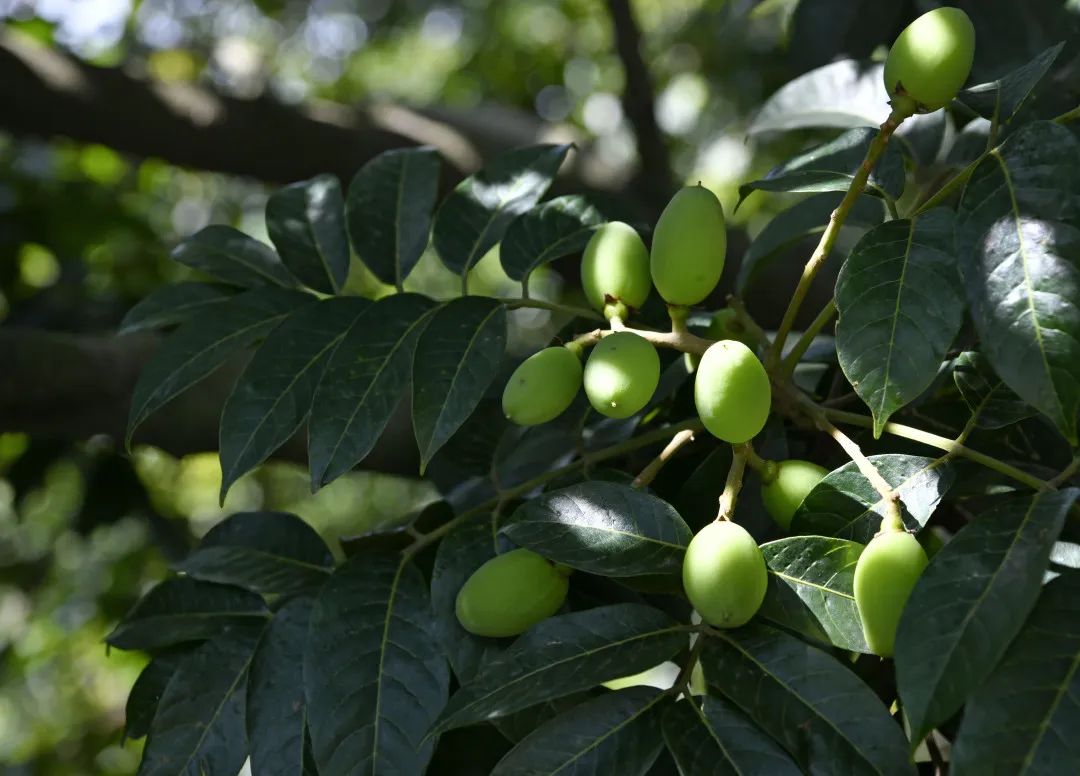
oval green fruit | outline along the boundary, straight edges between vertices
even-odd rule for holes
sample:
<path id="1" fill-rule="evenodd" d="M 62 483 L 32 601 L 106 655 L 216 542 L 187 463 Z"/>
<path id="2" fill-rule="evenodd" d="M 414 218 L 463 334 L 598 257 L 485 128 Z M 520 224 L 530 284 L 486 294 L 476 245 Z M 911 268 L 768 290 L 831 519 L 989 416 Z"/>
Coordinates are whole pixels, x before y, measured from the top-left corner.
<path id="1" fill-rule="evenodd" d="M 734 340 L 742 342 L 748 346 L 753 343 L 744 325 L 739 320 L 736 311 L 730 308 L 723 308 L 713 315 L 706 332 L 705 337 L 712 340 Z"/>
<path id="2" fill-rule="evenodd" d="M 662 213 L 656 225 L 653 235 L 650 267 L 653 282 L 665 302 L 674 305 L 694 305 L 706 298 L 716 286 L 723 271 L 726 253 L 726 230 L 724 216 L 720 202 L 710 190 L 699 185 L 685 187 L 675 194 Z"/>
<path id="3" fill-rule="evenodd" d="M 915 536 L 905 531 L 892 531 L 875 536 L 866 547 L 857 561 L 854 576 L 854 595 L 862 623 L 864 636 L 871 651 L 883 657 L 892 657 L 897 628 L 903 609 L 914 586 L 928 563 L 927 556 Z"/>
<path id="4" fill-rule="evenodd" d="M 884 69 L 885 85 L 890 97 L 905 95 L 915 101 L 923 111 L 934 111 L 949 103 L 965 83 L 972 67 L 975 42 L 975 32 L 971 21 L 963 9 L 942 7 L 930 11 L 919 17 L 900 33 L 889 52 Z"/>
<path id="5" fill-rule="evenodd" d="M 755 354 L 743 343 L 732 340 L 724 340 L 714 344 L 707 349 L 698 367 L 695 380 L 695 402 L 698 413 L 707 430 L 720 439 L 735 445 L 746 442 L 758 434 L 764 426 L 771 408 L 771 386 L 765 369 Z"/>
<path id="6" fill-rule="evenodd" d="M 625 418 L 635 414 L 647 405 L 658 385 L 660 374 L 659 358 L 653 345 L 638 335 L 630 332 L 617 332 L 602 339 L 593 349 L 586 363 L 584 371 L 584 388 L 591 404 L 600 413 L 613 418 Z"/>
<path id="7" fill-rule="evenodd" d="M 738 627 L 749 621 L 758 610 L 763 602 L 768 582 L 766 566 L 762 552 L 753 538 L 744 528 L 730 521 L 716 521 L 703 528 L 692 540 L 687 550 L 683 566 L 683 578 L 684 588 L 691 603 L 705 621 L 716 627 Z"/>
<path id="8" fill-rule="evenodd" d="M 570 406 L 582 385 L 583 371 L 580 359 L 566 347 L 552 346 L 535 353 L 519 365 L 506 384 L 502 398 L 502 405 L 505 416 L 516 425 L 531 426 L 547 422 L 557 417 Z"/>
<path id="9" fill-rule="evenodd" d="M 611 301 L 621 302 L 629 307 L 638 308 L 646 301 L 651 289 L 648 251 L 640 236 L 630 225 L 618 221 L 607 223 L 599 227 L 588 242 L 583 255 L 581 267 L 581 279 L 584 292 L 591 305 L 602 312 Z"/>
<path id="10" fill-rule="evenodd" d="M 762 485 L 762 499 L 767 511 L 777 524 L 786 531 L 790 528 L 792 517 L 803 500 L 828 472 L 825 468 L 808 461 L 796 459 L 780 461 L 776 466 L 776 475 L 771 481 Z"/>
<path id="11" fill-rule="evenodd" d="M 557 612 L 564 602 L 568 591 L 568 577 L 541 556 L 522 547 L 494 557 L 479 567 L 462 586 L 456 598 L 456 616 L 464 629 L 476 635 L 491 637 L 505 637 L 517 635 Z"/>

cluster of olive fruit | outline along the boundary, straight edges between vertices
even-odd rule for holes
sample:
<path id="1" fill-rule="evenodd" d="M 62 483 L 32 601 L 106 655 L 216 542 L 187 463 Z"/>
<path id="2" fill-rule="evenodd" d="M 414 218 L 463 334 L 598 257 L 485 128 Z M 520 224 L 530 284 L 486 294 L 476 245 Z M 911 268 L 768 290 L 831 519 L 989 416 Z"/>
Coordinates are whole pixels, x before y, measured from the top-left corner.
<path id="1" fill-rule="evenodd" d="M 614 323 L 645 302 L 654 285 L 673 312 L 702 302 L 716 286 L 723 270 L 726 251 L 725 219 L 718 199 L 701 185 L 682 188 L 663 211 L 654 231 L 651 253 L 633 227 L 617 221 L 598 228 L 585 249 L 581 269 L 583 290 L 590 303 Z M 526 426 L 548 422 L 566 411 L 583 385 L 591 406 L 608 417 L 627 418 L 642 410 L 652 398 L 660 378 L 660 360 L 652 344 L 634 332 L 617 330 L 606 333 L 581 367 L 582 349 L 574 344 L 546 348 L 523 362 L 509 379 L 503 395 L 503 409 L 510 421 Z M 566 600 L 569 571 L 526 549 L 516 549 L 489 560 L 469 578 L 457 596 L 456 614 L 464 629 L 478 635 L 496 637 L 514 636 L 557 612 Z M 688 360 L 696 372 L 694 391 L 696 409 L 706 429 L 721 440 L 738 446 L 760 433 L 772 408 L 769 377 L 755 353 L 741 339 L 744 334 L 733 310 L 722 310 L 714 316 L 707 335 L 718 340 L 701 357 Z M 899 35 L 889 53 L 884 70 L 885 84 L 894 106 L 911 112 L 936 110 L 951 101 L 968 77 L 974 53 L 974 30 L 968 16 L 957 8 L 938 8 L 919 17 Z M 764 602 L 768 581 L 765 558 L 751 534 L 734 522 L 719 519 L 698 532 L 687 548 L 682 575 L 686 595 L 704 621 L 715 627 L 737 627 L 749 622 Z M 876 654 L 891 657 L 901 612 L 928 559 L 917 538 L 902 529 L 885 528 L 861 552 L 854 575 L 854 593 L 868 647 Z M 766 462 L 761 471 L 763 504 L 780 527 L 787 531 L 798 507 L 827 471 L 808 460 Z"/>

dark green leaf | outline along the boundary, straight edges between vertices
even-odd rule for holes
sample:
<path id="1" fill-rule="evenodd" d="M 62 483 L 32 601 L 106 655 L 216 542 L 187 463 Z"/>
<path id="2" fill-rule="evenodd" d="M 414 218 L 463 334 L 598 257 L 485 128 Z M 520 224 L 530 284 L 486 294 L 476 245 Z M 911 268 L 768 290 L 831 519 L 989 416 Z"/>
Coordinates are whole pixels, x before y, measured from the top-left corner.
<path id="1" fill-rule="evenodd" d="M 211 307 L 230 298 L 237 292 L 228 286 L 195 282 L 182 282 L 165 285 L 152 292 L 136 304 L 125 316 L 120 325 L 118 334 L 126 334 L 180 324 L 202 314 Z"/>
<path id="2" fill-rule="evenodd" d="M 497 244 L 513 220 L 533 207 L 548 189 L 571 146 L 567 145 L 538 145 L 508 152 L 493 160 L 479 172 L 461 182 L 442 203 L 436 215 L 433 231 L 433 242 L 441 260 L 454 274 L 463 275 Z"/>
<path id="3" fill-rule="evenodd" d="M 943 144 L 947 138 L 951 141 L 954 132 L 948 111 L 939 110 L 926 114 L 916 114 L 907 118 L 893 134 L 893 141 L 898 143 L 918 167 L 930 167 L 938 160 Z"/>
<path id="4" fill-rule="evenodd" d="M 854 462 L 850 462 L 830 473 L 818 483 L 798 508 L 792 520 L 792 532 L 845 538 L 865 544 L 878 532 L 881 518 L 886 515 L 886 505 L 871 483 L 859 471 Z M 913 530 L 924 525 L 953 482 L 955 475 L 952 465 L 941 460 L 909 455 L 887 454 L 870 456 L 870 460 L 901 497 L 905 521 Z"/>
<path id="5" fill-rule="evenodd" d="M 205 640 L 217 634 L 226 626 L 264 623 L 269 613 L 261 597 L 244 589 L 181 577 L 167 580 L 157 585 L 138 602 L 124 619 L 105 639 L 107 644 L 120 649 L 151 650 L 186 642 Z"/>
<path id="6" fill-rule="evenodd" d="M 624 577 L 655 573 L 677 573 L 681 568 L 683 557 L 693 534 L 673 507 L 647 492 L 612 482 L 590 481 L 547 493 L 520 506 L 501 532 L 517 545 L 526 547 L 557 562 L 579 570 L 607 576 Z"/>
<path id="7" fill-rule="evenodd" d="M 955 259 L 953 213 L 945 208 L 936 208 L 915 219 L 892 220 L 870 230 L 854 247 L 842 266 L 836 284 L 835 298 L 839 316 L 836 328 L 836 347 L 841 368 L 854 389 L 872 411 L 875 437 L 879 436 L 890 415 L 923 393 L 933 380 L 962 323 L 964 298 Z"/>
<path id="8" fill-rule="evenodd" d="M 178 570 L 198 579 L 239 586 L 261 594 L 290 594 L 320 585 L 326 580 L 333 563 L 332 554 L 317 532 L 301 519 L 289 513 L 267 511 L 237 513 L 214 526 L 204 537 L 196 550 L 178 565 Z"/>
<path id="9" fill-rule="evenodd" d="M 683 698 L 664 714 L 662 722 L 664 736 L 682 775 L 687 776 L 796 776 L 803 773 L 782 748 L 758 728 L 735 707 L 721 697 Z"/>
<path id="10" fill-rule="evenodd" d="M 1046 74 L 1064 47 L 1064 41 L 1044 50 L 1029 62 L 994 81 L 973 86 L 961 92 L 957 99 L 984 117 L 990 119 L 996 114 L 1000 123 L 1008 122 L 1012 118 Z"/>
<path id="11" fill-rule="evenodd" d="M 447 303 L 435 312 L 416 345 L 413 374 L 413 415 L 414 429 L 421 456 L 421 470 L 470 415 L 495 377 L 506 346 L 506 308 L 495 299 L 474 296 L 458 298 Z"/>
<path id="12" fill-rule="evenodd" d="M 837 538 L 816 536 L 793 536 L 764 544 L 761 548 L 770 573 L 769 586 L 760 614 L 765 618 L 810 637 L 849 651 L 869 652 L 862 630 L 861 619 L 855 602 L 853 589 L 854 567 L 864 547 L 859 543 Z"/>
<path id="13" fill-rule="evenodd" d="M 422 773 L 433 751 L 434 741 L 421 741 L 446 701 L 450 675 L 433 629 L 431 608 L 423 576 L 414 566 L 391 554 L 363 553 L 342 564 L 320 592 L 312 615 L 303 669 L 313 750 L 321 776 L 363 773 Z"/>
<path id="14" fill-rule="evenodd" d="M 1080 593 L 1080 574 L 1070 571 L 1050 582 L 1043 590 L 1032 614 L 996 669 L 978 689 L 966 706 L 960 730 L 952 750 L 952 769 L 957 776 L 975 776 L 992 773 L 1006 773 L 1021 776 L 1064 772 L 1080 762 L 1080 743 L 1075 732 L 1080 728 Z"/>
<path id="15" fill-rule="evenodd" d="M 443 651 L 447 654 L 455 674 L 463 684 L 472 681 L 481 667 L 505 651 L 505 641 L 474 635 L 462 628 L 456 616 L 456 600 L 458 592 L 474 571 L 497 554 L 495 526 L 492 516 L 484 515 L 468 521 L 454 530 L 439 544 L 431 576 L 431 596 L 435 625 Z"/>
<path id="16" fill-rule="evenodd" d="M 862 63 L 852 60 L 843 60 L 820 67 L 789 82 L 770 97 L 758 112 L 749 129 L 752 134 L 769 131 L 788 130 L 812 127 L 835 127 L 844 128 L 877 126 L 887 117 L 889 110 L 882 75 L 882 65 Z"/>
<path id="17" fill-rule="evenodd" d="M 248 670 L 261 628 L 249 626 L 226 630 L 201 646 L 181 661 L 166 687 L 150 729 L 138 774 L 142 776 L 175 776 L 179 774 L 237 774 L 248 756 L 245 729 L 245 683 Z"/>
<path id="18" fill-rule="evenodd" d="M 125 709 L 125 721 L 124 738 L 140 739 L 148 733 L 162 696 L 169 681 L 184 658 L 189 652 L 184 649 L 167 650 L 154 657 L 144 668 L 130 691 Z"/>
<path id="19" fill-rule="evenodd" d="M 331 356 L 351 325 L 361 317 L 370 304 L 367 300 L 349 297 L 327 299 L 308 305 L 292 314 L 274 330 L 256 352 L 225 403 L 220 424 L 219 441 L 222 474 L 221 501 L 234 482 L 268 457 L 297 432 L 308 416 L 317 387 Z"/>
<path id="20" fill-rule="evenodd" d="M 516 218 L 507 229 L 500 245 L 500 261 L 505 272 L 513 280 L 527 282 L 529 275 L 537 268 L 556 259 L 582 251 L 597 228 L 609 219 L 583 195 L 565 195 L 543 203 Z"/>
<path id="21" fill-rule="evenodd" d="M 181 327 L 167 339 L 143 367 L 133 393 L 127 431 L 128 445 L 135 430 L 150 415 L 184 390 L 211 374 L 226 360 L 266 335 L 294 310 L 312 300 L 307 294 L 269 288 L 249 291 L 213 306 Z"/>
<path id="22" fill-rule="evenodd" d="M 453 696 L 433 729 L 434 733 L 506 715 L 539 703 L 593 687 L 608 680 L 640 672 L 670 658 L 687 644 L 687 630 L 658 610 L 640 604 L 616 604 L 549 618 L 523 634 L 504 654 L 481 668 L 473 681 L 463 687 Z"/>
<path id="23" fill-rule="evenodd" d="M 302 776 L 304 768 L 305 731 L 307 715 L 304 696 L 303 657 L 312 607 L 312 599 L 301 597 L 292 600 L 279 610 L 263 633 L 253 658 L 247 683 L 246 716 L 247 737 L 250 749 L 252 773 L 269 776 Z"/>
<path id="24" fill-rule="evenodd" d="M 826 192 L 810 196 L 774 216 L 751 242 L 740 264 L 737 287 L 741 293 L 761 277 L 774 258 L 782 255 L 782 251 L 804 237 L 824 231 L 832 213 L 840 202 L 844 194 L 837 192 Z M 854 225 L 873 226 L 881 223 L 884 216 L 883 206 L 879 199 L 864 196 L 857 199 L 845 223 Z"/>
<path id="25" fill-rule="evenodd" d="M 831 141 L 802 154 L 771 170 L 766 177 L 739 186 L 739 203 L 755 190 L 793 193 L 846 191 L 862 163 L 868 149 L 876 134 L 876 130 L 869 128 L 854 128 Z M 902 156 L 896 146 L 888 146 L 870 177 L 866 191 L 879 196 L 882 192 L 897 198 L 903 190 L 905 175 Z"/>
<path id="26" fill-rule="evenodd" d="M 953 378 L 956 385 L 975 418 L 978 428 L 996 429 L 1011 425 L 1034 414 L 1034 410 L 1025 403 L 1002 382 L 981 354 L 969 351 L 960 354 L 954 362 Z"/>
<path id="27" fill-rule="evenodd" d="M 172 252 L 172 259 L 206 273 L 228 284 L 243 287 L 278 286 L 290 288 L 295 285 L 293 279 L 278 257 L 269 246 L 231 227 L 222 225 L 210 225 L 182 241 Z"/>
<path id="28" fill-rule="evenodd" d="M 544 724 L 517 744 L 495 767 L 491 776 L 545 776 L 558 773 L 603 776 L 644 776 L 663 748 L 659 715 L 666 696 L 654 688 L 635 687 L 604 695 L 587 702 Z"/>
<path id="29" fill-rule="evenodd" d="M 371 451 L 405 392 L 413 375 L 414 350 L 421 333 L 429 320 L 433 303 L 425 297 L 413 294 L 395 294 L 377 301 L 361 314 L 347 331 L 328 362 L 316 392 L 309 427 L 309 458 L 313 490 L 327 484 L 348 471 Z"/>
<path id="30" fill-rule="evenodd" d="M 428 244 L 432 215 L 438 191 L 440 160 L 438 152 L 432 148 L 420 147 L 384 152 L 370 161 L 357 173 L 349 187 L 346 208 L 349 235 L 357 255 L 381 282 L 399 287 L 415 266 Z"/>
<path id="31" fill-rule="evenodd" d="M 895 653 L 898 690 L 916 743 L 955 713 L 991 673 L 1036 602 L 1052 548 L 1064 522 L 1067 511 L 1080 492 L 1072 489 L 1011 498 L 969 523 L 937 553 L 913 590 L 899 622 Z"/>
<path id="32" fill-rule="evenodd" d="M 269 197 L 266 207 L 266 223 L 268 234 L 278 251 L 285 266 L 302 284 L 322 293 L 335 294 L 343 287 L 349 271 L 350 254 L 345 226 L 344 205 L 340 183 L 333 174 L 323 174 L 306 181 L 299 182 L 280 188 Z"/>
<path id="33" fill-rule="evenodd" d="M 1072 444 L 1077 444 L 1076 426 L 1080 393 L 1080 230 L 1065 220 L 1075 216 L 1080 183 L 1080 145 L 1068 129 L 1049 121 L 1027 124 L 977 166 L 966 187 L 958 211 L 957 242 L 972 314 L 984 354 L 1004 383 L 1029 404 L 1047 415 Z"/>
<path id="34" fill-rule="evenodd" d="M 787 634 L 765 626 L 753 625 L 708 634 L 702 654 L 702 663 L 708 683 L 751 718 L 763 730 L 783 745 L 806 773 L 825 776 L 836 774 L 886 776 L 893 774 L 914 774 L 903 733 L 877 696 L 848 669 L 831 656 Z"/>

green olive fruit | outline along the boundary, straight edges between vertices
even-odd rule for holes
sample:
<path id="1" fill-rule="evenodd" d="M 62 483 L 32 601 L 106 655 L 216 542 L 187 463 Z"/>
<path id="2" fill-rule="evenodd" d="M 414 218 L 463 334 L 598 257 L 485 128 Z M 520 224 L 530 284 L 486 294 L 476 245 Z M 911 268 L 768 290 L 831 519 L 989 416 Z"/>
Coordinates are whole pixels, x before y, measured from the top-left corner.
<path id="1" fill-rule="evenodd" d="M 697 411 L 707 430 L 721 440 L 734 444 L 746 442 L 758 434 L 764 426 L 771 408 L 771 386 L 765 369 L 755 354 L 743 343 L 732 340 L 722 340 L 709 347 L 702 358 L 696 373 L 694 394 Z"/>
<path id="2" fill-rule="evenodd" d="M 607 681 L 602 683 L 605 688 L 611 690 L 619 690 L 637 686 L 645 686 L 665 690 L 670 689 L 674 684 L 680 672 L 680 666 L 673 662 L 667 661 L 636 674 Z"/>
<path id="3" fill-rule="evenodd" d="M 971 21 L 965 12 L 959 8 L 941 7 L 921 15 L 900 33 L 889 52 L 884 69 L 885 85 L 890 97 L 906 96 L 915 101 L 920 109 L 927 111 L 937 110 L 950 102 L 967 80 L 972 66 L 976 33 Z"/>
<path id="4" fill-rule="evenodd" d="M 752 340 L 747 330 L 740 320 L 736 311 L 730 308 L 723 308 L 714 314 L 706 331 L 705 337 L 714 340 L 734 340 L 742 342 L 748 346 L 752 346 Z"/>
<path id="5" fill-rule="evenodd" d="M 724 215 L 720 202 L 710 190 L 699 185 L 685 187 L 675 194 L 663 211 L 656 225 L 653 235 L 650 267 L 653 282 L 663 299 L 670 305 L 694 305 L 705 299 L 718 283 L 724 267 L 726 251 L 726 231 Z"/>
<path id="6" fill-rule="evenodd" d="M 764 557 L 755 540 L 744 528 L 730 521 L 716 521 L 703 528 L 692 540 L 687 549 L 682 574 L 685 591 L 691 603 L 706 622 L 717 627 L 738 627 L 749 621 L 758 610 L 763 602 L 767 586 L 767 572 Z"/>
<path id="7" fill-rule="evenodd" d="M 602 339 L 593 349 L 584 367 L 584 388 L 591 404 L 600 413 L 612 418 L 625 418 L 635 414 L 645 407 L 653 395 L 658 384 L 660 375 L 660 360 L 653 345 L 639 335 L 628 332 L 617 332 Z"/>
<path id="8" fill-rule="evenodd" d="M 621 302 L 628 307 L 640 308 L 650 294 L 649 256 L 646 246 L 636 231 L 628 224 L 616 221 L 607 223 L 599 227 L 588 242 L 583 255 L 581 267 L 581 281 L 586 296 L 591 305 L 602 312 L 610 302 Z"/>
<path id="9" fill-rule="evenodd" d="M 897 627 L 905 604 L 920 575 L 928 564 L 927 556 L 915 536 L 905 531 L 891 531 L 875 536 L 862 552 L 856 564 L 854 576 L 854 595 L 862 623 L 864 636 L 871 651 L 883 657 L 892 657 Z"/>
<path id="10" fill-rule="evenodd" d="M 557 612 L 565 601 L 568 589 L 568 576 L 541 556 L 527 549 L 521 548 L 499 555 L 487 561 L 472 574 L 459 591 L 456 600 L 456 615 L 463 628 L 476 635 L 491 637 L 505 637 L 517 635 Z"/>
<path id="11" fill-rule="evenodd" d="M 825 468 L 808 461 L 796 459 L 780 461 L 776 466 L 775 477 L 767 483 L 763 483 L 761 491 L 764 506 L 775 522 L 786 531 L 790 528 L 792 517 L 803 500 L 828 472 Z"/>
<path id="12" fill-rule="evenodd" d="M 513 423 L 523 426 L 531 426 L 547 422 L 557 417 L 570 406 L 582 384 L 583 369 L 579 357 L 566 347 L 554 346 L 539 351 L 520 364 L 510 377 L 503 392 L 502 405 L 505 416 Z"/>

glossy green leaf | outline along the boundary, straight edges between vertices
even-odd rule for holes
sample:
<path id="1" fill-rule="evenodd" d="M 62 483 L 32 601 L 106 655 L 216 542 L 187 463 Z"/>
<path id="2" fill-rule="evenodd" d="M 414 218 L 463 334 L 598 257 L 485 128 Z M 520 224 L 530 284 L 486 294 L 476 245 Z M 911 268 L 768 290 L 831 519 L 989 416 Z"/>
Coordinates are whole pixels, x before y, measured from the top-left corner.
<path id="1" fill-rule="evenodd" d="M 1076 424 L 1080 401 L 1080 229 L 1066 221 L 1076 215 L 1075 201 L 1080 191 L 1080 144 L 1068 129 L 1049 121 L 1025 125 L 976 167 L 964 191 L 957 217 L 957 241 L 969 302 L 983 352 L 1002 381 L 1021 398 L 1047 416 L 1071 443 L 1077 444 Z"/>
<path id="2" fill-rule="evenodd" d="M 495 527 L 492 516 L 484 515 L 467 521 L 447 535 L 439 545 L 431 575 L 431 597 L 435 626 L 442 649 L 448 657 L 455 674 L 462 683 L 468 683 L 474 679 L 481 667 L 491 662 L 507 649 L 506 641 L 474 635 L 463 628 L 456 616 L 456 595 L 474 571 L 497 554 Z"/>
<path id="3" fill-rule="evenodd" d="M 171 255 L 174 260 L 210 275 L 228 284 L 247 288 L 267 286 L 293 287 L 296 283 L 275 252 L 267 245 L 231 227 L 222 225 L 210 225 L 182 241 L 173 251 Z"/>
<path id="4" fill-rule="evenodd" d="M 543 203 L 520 215 L 509 225 L 501 242 L 500 259 L 504 271 L 513 280 L 527 282 L 529 276 L 535 269 L 556 259 L 583 251 L 596 228 L 609 219 L 583 195 L 565 195 Z"/>
<path id="5" fill-rule="evenodd" d="M 179 774 L 237 774 L 248 755 L 245 728 L 245 681 L 261 628 L 248 626 L 225 630 L 184 658 L 177 667 L 166 687 L 151 726 L 138 772 L 139 776 L 175 776 Z"/>
<path id="6" fill-rule="evenodd" d="M 583 776 L 645 776 L 665 744 L 660 731 L 660 714 L 667 696 L 652 688 L 634 687 L 625 690 L 609 693 L 587 702 L 545 723 L 517 744 L 494 768 L 491 776 L 544 776 L 561 773 Z"/>
<path id="7" fill-rule="evenodd" d="M 796 776 L 802 772 L 782 747 L 751 722 L 744 714 L 722 697 L 707 696 L 700 698 L 683 698 L 664 713 L 662 721 L 663 734 L 683 776 Z"/>
<path id="8" fill-rule="evenodd" d="M 1080 573 L 1068 572 L 1055 579 L 1044 588 L 1031 615 L 999 664 L 966 705 L 960 730 L 952 750 L 952 772 L 958 776 L 979 776 L 990 773 L 1007 773 L 1022 776 L 1060 773 L 1080 762 L 1080 741 L 1076 734 L 1080 724 Z"/>
<path id="9" fill-rule="evenodd" d="M 105 639 L 106 643 L 120 649 L 152 650 L 186 642 L 205 640 L 217 634 L 225 627 L 263 623 L 270 614 L 260 596 L 240 588 L 179 577 L 161 582 L 147 593 Z"/>
<path id="10" fill-rule="evenodd" d="M 911 727 L 913 742 L 919 742 L 936 726 L 950 718 L 989 677 L 1037 600 L 1052 548 L 1064 522 L 1068 510 L 1080 492 L 1073 489 L 1009 498 L 965 526 L 936 554 L 911 593 L 899 623 L 895 652 L 898 691 Z"/>
<path id="11" fill-rule="evenodd" d="M 826 776 L 842 773 L 852 776 L 873 776 L 912 775 L 915 771 L 908 758 L 907 742 L 898 723 L 892 719 L 885 705 L 853 672 L 828 654 L 769 626 L 753 625 L 708 634 L 701 657 L 708 685 L 724 696 L 788 751 L 805 773 Z"/>
<path id="12" fill-rule="evenodd" d="M 440 157 L 435 149 L 428 147 L 388 150 L 365 164 L 352 180 L 347 194 L 346 213 L 349 236 L 355 251 L 361 260 L 381 282 L 400 287 L 418 262 L 428 244 L 433 211 L 438 193 Z"/>
<path id="13" fill-rule="evenodd" d="M 987 119 L 997 115 L 1000 124 L 1009 121 L 1030 96 L 1035 88 L 1046 75 L 1065 45 L 1063 41 L 1043 51 L 1032 60 L 996 80 L 967 88 L 958 95 L 957 99 Z"/>
<path id="14" fill-rule="evenodd" d="M 342 564 L 320 592 L 312 614 L 303 668 L 313 753 L 321 776 L 364 773 L 422 773 L 433 751 L 434 741 L 421 741 L 446 701 L 450 675 L 434 632 L 430 602 L 422 573 L 395 554 L 363 553 Z"/>
<path id="15" fill-rule="evenodd" d="M 164 651 L 154 656 L 144 668 L 132 687 L 125 708 L 125 718 L 124 739 L 138 739 L 146 735 L 149 731 L 165 688 L 180 664 L 189 653 L 187 649 L 179 648 Z"/>
<path id="16" fill-rule="evenodd" d="M 250 751 L 252 773 L 269 776 L 302 776 L 304 772 L 304 756 L 307 713 L 305 704 L 302 660 L 307 637 L 312 605 L 311 598 L 301 597 L 292 600 L 278 610 L 263 633 L 253 658 L 247 683 L 246 716 L 247 739 Z"/>
<path id="17" fill-rule="evenodd" d="M 521 505 L 500 532 L 517 545 L 526 547 L 554 561 L 576 569 L 606 576 L 624 577 L 657 573 L 678 573 L 693 533 L 672 506 L 647 492 L 617 483 L 598 481 L 588 481 L 544 494 Z"/>
<path id="18" fill-rule="evenodd" d="M 977 427 L 987 429 L 1003 428 L 1033 415 L 1035 411 L 1007 387 L 993 371 L 986 359 L 980 353 L 969 351 L 959 354 L 954 363 L 953 378 L 957 387 L 976 420 Z"/>
<path id="19" fill-rule="evenodd" d="M 761 546 L 769 572 L 769 586 L 759 615 L 777 624 L 824 643 L 850 651 L 868 653 L 853 589 L 854 569 L 864 545 L 849 540 L 818 536 L 792 536 L 767 543 Z"/>
<path id="20" fill-rule="evenodd" d="M 660 610 L 638 604 L 615 604 L 553 617 L 538 624 L 519 637 L 503 655 L 484 665 L 473 680 L 454 694 L 432 731 L 434 733 L 507 715 L 542 702 L 594 687 L 605 681 L 642 671 L 670 658 L 687 644 L 687 631 Z"/>
<path id="21" fill-rule="evenodd" d="M 889 111 L 882 75 L 882 66 L 849 60 L 841 60 L 813 70 L 788 82 L 770 97 L 758 112 L 749 129 L 750 133 L 791 130 L 812 127 L 876 127 L 887 118 Z"/>
<path id="22" fill-rule="evenodd" d="M 739 269 L 737 288 L 741 293 L 765 275 L 766 270 L 776 257 L 783 255 L 782 251 L 806 236 L 823 232 L 833 212 L 844 195 L 838 192 L 824 192 L 807 197 L 775 215 L 754 238 L 743 257 Z M 858 226 L 873 226 L 881 223 L 884 216 L 883 205 L 879 199 L 864 196 L 857 199 L 845 223 Z"/>
<path id="23" fill-rule="evenodd" d="M 436 311 L 418 341 L 414 357 L 412 407 L 414 429 L 421 457 L 421 470 L 473 412 L 496 375 L 506 347 L 506 308 L 495 299 L 472 296 L 452 300 Z"/>
<path id="24" fill-rule="evenodd" d="M 176 325 L 201 315 L 210 308 L 233 297 L 237 290 L 228 286 L 196 282 L 181 282 L 161 286 L 142 299 L 125 315 L 118 330 L 119 335 Z"/>
<path id="25" fill-rule="evenodd" d="M 295 183 L 278 189 L 268 199 L 266 207 L 266 224 L 268 233 L 287 269 L 303 284 L 321 293 L 336 294 L 343 287 L 349 271 L 350 253 L 345 226 L 344 203 L 340 183 L 333 174 L 322 174 L 308 180 Z"/>
<path id="26" fill-rule="evenodd" d="M 315 394 L 309 426 L 309 459 L 313 489 L 318 489 L 350 470 L 371 451 L 407 389 L 413 374 L 414 351 L 421 333 L 428 322 L 434 303 L 425 297 L 414 294 L 396 294 L 384 298 L 369 306 L 343 333 L 343 338 L 327 364 Z"/>
<path id="27" fill-rule="evenodd" d="M 856 128 L 847 131 L 835 139 L 804 153 L 773 169 L 763 178 L 742 185 L 739 189 L 739 203 L 754 191 L 801 193 L 847 191 L 862 162 L 877 131 L 869 128 Z M 868 194 L 880 195 L 884 193 L 895 198 L 902 192 L 905 176 L 902 155 L 897 147 L 889 145 L 871 174 L 866 190 Z"/>
<path id="28" fill-rule="evenodd" d="M 128 445 L 136 429 L 154 412 L 183 391 L 209 375 L 228 359 L 268 334 L 294 310 L 312 301 L 307 294 L 269 288 L 248 291 L 210 308 L 175 331 L 144 365 L 134 389 L 127 428 Z"/>
<path id="29" fill-rule="evenodd" d="M 222 474 L 221 495 L 222 502 L 233 483 L 267 458 L 299 430 L 310 412 L 317 387 L 331 356 L 351 325 L 361 317 L 370 304 L 367 300 L 350 297 L 327 299 L 305 306 L 288 317 L 269 335 L 250 361 L 224 405 L 219 432 L 219 444 Z"/>
<path id="30" fill-rule="evenodd" d="M 919 396 L 931 384 L 962 323 L 964 298 L 955 259 L 953 213 L 945 208 L 936 208 L 914 219 L 891 220 L 870 230 L 856 244 L 842 266 L 836 284 L 835 298 L 839 315 L 835 336 L 839 363 L 848 380 L 873 413 L 875 437 L 879 436 L 889 416 Z"/>
<path id="31" fill-rule="evenodd" d="M 863 476 L 854 462 L 850 462 L 830 473 L 818 483 L 798 508 L 792 520 L 792 533 L 840 537 L 865 544 L 878 532 L 881 518 L 886 515 L 886 505 L 872 484 Z M 870 460 L 889 484 L 900 494 L 904 518 L 909 528 L 916 529 L 925 524 L 954 481 L 954 469 L 949 463 L 936 459 L 898 454 L 870 455 Z"/>
<path id="32" fill-rule="evenodd" d="M 295 515 L 282 512 L 265 511 L 236 513 L 214 526 L 202 539 L 197 549 L 178 565 L 178 570 L 196 579 L 239 586 L 262 594 L 291 594 L 320 585 L 326 580 L 333 565 L 333 557 L 327 545 L 313 528 Z"/>
<path id="33" fill-rule="evenodd" d="M 510 151 L 494 159 L 480 171 L 461 182 L 442 203 L 436 214 L 433 231 L 434 245 L 443 264 L 457 275 L 463 275 L 498 243 L 513 220 L 533 207 L 548 189 L 571 146 L 545 144 Z"/>

